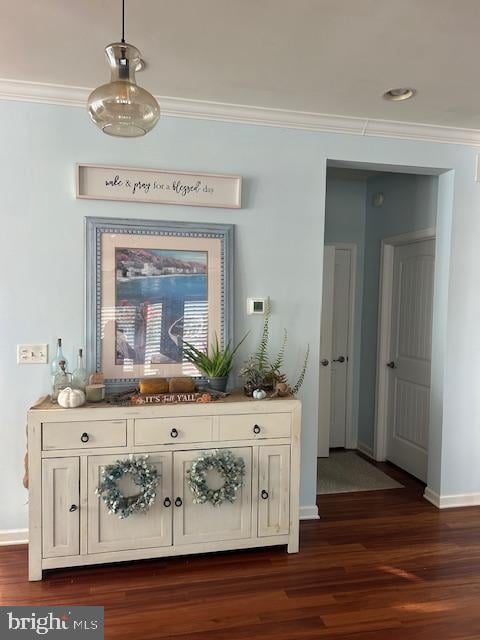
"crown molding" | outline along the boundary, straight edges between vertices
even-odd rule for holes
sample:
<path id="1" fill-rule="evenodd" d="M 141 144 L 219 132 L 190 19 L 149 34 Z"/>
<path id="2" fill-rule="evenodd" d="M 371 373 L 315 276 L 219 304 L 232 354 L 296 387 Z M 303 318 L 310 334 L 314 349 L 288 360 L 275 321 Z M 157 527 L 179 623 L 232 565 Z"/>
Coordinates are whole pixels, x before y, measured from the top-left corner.
<path id="1" fill-rule="evenodd" d="M 480 146 L 480 130 L 409 122 L 394 121 L 279 109 L 161 96 L 156 96 L 161 106 L 162 116 L 176 117 L 297 129 L 302 130 L 422 141 L 473 146 Z M 85 106 L 91 88 L 4 79 L 0 79 L 0 100 L 18 101 L 79 107 Z"/>

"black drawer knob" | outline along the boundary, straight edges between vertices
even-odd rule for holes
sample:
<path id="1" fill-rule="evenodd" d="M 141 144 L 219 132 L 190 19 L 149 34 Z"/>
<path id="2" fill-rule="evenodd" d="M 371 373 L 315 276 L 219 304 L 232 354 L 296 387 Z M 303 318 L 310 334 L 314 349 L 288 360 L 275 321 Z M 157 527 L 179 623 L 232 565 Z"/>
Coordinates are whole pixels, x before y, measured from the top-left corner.
<path id="1" fill-rule="evenodd" d="M 253 432 L 256 434 L 259 434 L 261 430 L 260 426 L 256 424 L 255 424 L 253 428 Z"/>
<path id="2" fill-rule="evenodd" d="M 175 506 L 178 507 L 182 506 L 183 503 L 181 498 L 179 497 L 178 496 L 175 500 Z"/>
<path id="3" fill-rule="evenodd" d="M 262 490 L 261 492 L 261 496 L 264 500 L 268 499 L 269 495 L 267 491 L 266 490 Z"/>
<path id="4" fill-rule="evenodd" d="M 85 443 L 89 441 L 89 437 L 88 433 L 84 432 L 81 436 L 81 440 L 84 444 Z"/>
<path id="5" fill-rule="evenodd" d="M 72 504 L 69 509 L 70 512 L 75 512 L 78 508 L 78 506 L 74 504 Z"/>
<path id="6" fill-rule="evenodd" d="M 171 506 L 171 501 L 169 497 L 167 497 L 165 498 L 163 503 L 166 508 L 167 506 L 167 508 Z"/>
<path id="7" fill-rule="evenodd" d="M 177 438 L 178 436 L 178 430 L 176 428 L 172 428 L 170 434 L 172 438 Z"/>

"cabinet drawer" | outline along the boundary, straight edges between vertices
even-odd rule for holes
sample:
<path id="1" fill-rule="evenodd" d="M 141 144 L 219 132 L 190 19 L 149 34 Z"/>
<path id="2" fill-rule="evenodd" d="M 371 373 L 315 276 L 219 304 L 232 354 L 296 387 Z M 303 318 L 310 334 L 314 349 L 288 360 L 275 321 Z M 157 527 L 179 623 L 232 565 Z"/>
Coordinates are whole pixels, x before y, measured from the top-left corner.
<path id="1" fill-rule="evenodd" d="M 43 450 L 56 450 L 88 448 L 113 447 L 126 446 L 126 420 L 109 420 L 107 421 L 90 421 L 70 422 L 48 423 L 43 423 L 42 440 Z"/>
<path id="2" fill-rule="evenodd" d="M 187 417 L 139 419 L 135 420 L 135 445 L 145 445 L 168 444 L 209 441 L 212 439 L 212 416 L 204 417 Z"/>
<path id="3" fill-rule="evenodd" d="M 291 415 L 286 413 L 274 413 L 270 414 L 253 414 L 220 416 L 220 431 L 219 436 L 220 440 L 240 440 L 253 438 L 258 439 L 269 438 L 290 437 L 291 433 Z"/>

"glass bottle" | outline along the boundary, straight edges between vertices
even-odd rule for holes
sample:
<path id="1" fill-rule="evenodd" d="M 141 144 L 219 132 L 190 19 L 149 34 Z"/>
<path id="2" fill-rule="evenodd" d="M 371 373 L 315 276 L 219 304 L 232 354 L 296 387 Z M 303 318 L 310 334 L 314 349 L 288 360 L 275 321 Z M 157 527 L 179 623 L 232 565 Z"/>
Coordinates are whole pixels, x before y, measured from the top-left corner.
<path id="1" fill-rule="evenodd" d="M 57 338 L 57 347 L 56 354 L 51 364 L 52 401 L 56 401 L 59 391 L 67 386 L 68 386 L 69 379 L 68 368 L 68 362 L 63 353 L 62 346 L 62 338 Z M 64 384 L 66 380 L 67 384 Z"/>
<path id="2" fill-rule="evenodd" d="M 55 402 L 57 401 L 59 393 L 64 389 L 71 385 L 71 375 L 66 370 L 66 365 L 65 361 L 60 361 L 59 367 L 56 373 L 53 378 L 53 384 L 52 401 Z"/>
<path id="3" fill-rule="evenodd" d="M 57 338 L 57 348 L 55 357 L 52 361 L 51 365 L 52 379 L 59 370 L 63 369 L 66 371 L 68 368 L 68 362 L 63 353 L 62 346 L 62 338 Z"/>
<path id="4" fill-rule="evenodd" d="M 88 383 L 88 372 L 84 366 L 83 355 L 83 350 L 81 347 L 78 351 L 77 364 L 77 368 L 73 371 L 72 378 L 72 384 L 73 388 L 79 389 L 85 392 L 85 388 Z"/>

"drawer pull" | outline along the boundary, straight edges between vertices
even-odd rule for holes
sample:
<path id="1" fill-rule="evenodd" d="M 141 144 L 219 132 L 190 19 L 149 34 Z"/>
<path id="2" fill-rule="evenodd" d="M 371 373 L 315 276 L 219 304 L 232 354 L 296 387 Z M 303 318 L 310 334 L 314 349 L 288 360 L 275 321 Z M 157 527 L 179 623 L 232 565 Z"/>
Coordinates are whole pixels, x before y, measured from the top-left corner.
<path id="1" fill-rule="evenodd" d="M 172 438 L 177 438 L 179 434 L 178 435 L 178 430 L 176 428 L 172 428 L 170 434 Z"/>
<path id="2" fill-rule="evenodd" d="M 255 424 L 253 428 L 253 432 L 256 434 L 259 434 L 261 430 L 260 426 L 256 424 Z"/>
<path id="3" fill-rule="evenodd" d="M 72 504 L 69 509 L 70 512 L 75 512 L 78 508 L 78 506 L 74 504 Z"/>
<path id="4" fill-rule="evenodd" d="M 87 443 L 89 441 L 89 437 L 88 433 L 84 432 L 81 436 L 81 440 L 83 443 Z"/>
<path id="5" fill-rule="evenodd" d="M 261 492 L 261 496 L 264 500 L 268 499 L 269 495 L 267 491 L 266 490 L 262 490 Z"/>
<path id="6" fill-rule="evenodd" d="M 165 498 L 163 503 L 166 508 L 167 506 L 167 508 L 171 506 L 171 501 L 169 497 L 167 497 Z"/>
<path id="7" fill-rule="evenodd" d="M 175 506 L 178 507 L 182 506 L 183 503 L 181 498 L 179 497 L 178 496 L 175 500 Z"/>

